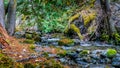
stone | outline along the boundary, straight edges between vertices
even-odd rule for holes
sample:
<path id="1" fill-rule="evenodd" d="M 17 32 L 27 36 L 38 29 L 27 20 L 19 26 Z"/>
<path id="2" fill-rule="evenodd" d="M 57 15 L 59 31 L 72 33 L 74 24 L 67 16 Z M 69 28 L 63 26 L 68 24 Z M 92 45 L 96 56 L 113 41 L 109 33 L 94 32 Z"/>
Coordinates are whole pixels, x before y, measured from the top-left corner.
<path id="1" fill-rule="evenodd" d="M 120 62 L 120 57 L 115 57 L 111 60 L 114 62 L 117 62 L 115 61 Z"/>
<path id="2" fill-rule="evenodd" d="M 120 62 L 112 62 L 112 66 L 113 66 L 117 68 L 119 68 L 120 66 Z"/>

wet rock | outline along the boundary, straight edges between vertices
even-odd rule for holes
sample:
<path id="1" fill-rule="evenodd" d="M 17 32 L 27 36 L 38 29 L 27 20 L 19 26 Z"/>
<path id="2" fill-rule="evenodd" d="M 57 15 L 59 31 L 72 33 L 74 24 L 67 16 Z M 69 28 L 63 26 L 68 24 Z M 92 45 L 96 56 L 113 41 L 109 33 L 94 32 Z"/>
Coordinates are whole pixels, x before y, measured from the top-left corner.
<path id="1" fill-rule="evenodd" d="M 67 56 L 74 60 L 77 58 L 78 58 L 78 54 L 76 53 L 67 53 Z"/>
<path id="2" fill-rule="evenodd" d="M 65 50 L 69 50 L 73 48 L 74 47 L 69 47 L 63 46 L 61 47 Z"/>
<path id="3" fill-rule="evenodd" d="M 105 50 L 94 50 L 90 53 L 93 54 L 101 54 L 105 52 Z"/>
<path id="4" fill-rule="evenodd" d="M 65 63 L 67 63 L 67 60 L 64 58 L 60 58 L 60 60 L 59 58 L 60 62 Z"/>
<path id="5" fill-rule="evenodd" d="M 85 42 L 81 41 L 80 44 L 82 46 L 92 46 L 92 43 L 88 42 Z"/>
<path id="6" fill-rule="evenodd" d="M 98 65 L 91 64 L 89 67 L 90 68 L 115 68 L 109 65 L 98 64 Z"/>
<path id="7" fill-rule="evenodd" d="M 47 39 L 48 42 L 56 42 L 60 40 L 59 38 L 50 38 L 52 39 Z"/>
<path id="8" fill-rule="evenodd" d="M 99 62 L 99 64 L 105 64 L 106 62 L 106 60 L 104 59 L 100 59 Z"/>
<path id="9" fill-rule="evenodd" d="M 113 66 L 117 68 L 119 68 L 120 66 L 120 62 L 112 62 L 112 66 Z"/>
<path id="10" fill-rule="evenodd" d="M 96 46 L 113 46 L 105 43 L 99 42 L 94 42 L 93 45 Z"/>
<path id="11" fill-rule="evenodd" d="M 84 49 L 77 48 L 76 51 L 78 53 L 79 53 Z"/>
<path id="12" fill-rule="evenodd" d="M 83 58 L 76 58 L 75 61 L 83 61 Z"/>
<path id="13" fill-rule="evenodd" d="M 25 35 L 25 31 L 21 31 L 19 32 L 15 32 L 14 36 L 17 38 L 23 38 Z"/>
<path id="14" fill-rule="evenodd" d="M 49 57 L 56 57 L 58 55 L 54 54 L 48 54 Z"/>
<path id="15" fill-rule="evenodd" d="M 78 39 L 73 39 L 75 43 L 76 44 L 80 44 L 80 40 Z"/>
<path id="16" fill-rule="evenodd" d="M 83 65 L 87 65 L 89 63 L 81 61 L 76 61 L 78 64 Z"/>
<path id="17" fill-rule="evenodd" d="M 91 56 L 90 54 L 91 58 L 96 59 L 94 60 L 99 60 L 100 58 L 100 56 L 96 54 L 91 54 Z"/>
<path id="18" fill-rule="evenodd" d="M 120 57 L 116 57 L 112 59 L 113 62 L 117 62 L 115 61 L 120 62 Z"/>

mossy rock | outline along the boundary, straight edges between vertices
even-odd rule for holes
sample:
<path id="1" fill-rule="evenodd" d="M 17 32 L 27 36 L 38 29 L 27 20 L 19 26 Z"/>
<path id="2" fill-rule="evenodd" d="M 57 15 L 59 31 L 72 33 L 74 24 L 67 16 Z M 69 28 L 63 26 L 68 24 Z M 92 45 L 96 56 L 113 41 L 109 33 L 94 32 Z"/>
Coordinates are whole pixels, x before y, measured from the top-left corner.
<path id="1" fill-rule="evenodd" d="M 58 41 L 58 45 L 62 45 L 60 46 L 64 45 L 66 46 L 73 45 L 74 45 L 74 40 L 66 38 L 64 39 L 62 39 Z"/>
<path id="2" fill-rule="evenodd" d="M 25 36 L 26 39 L 33 39 L 33 38 L 32 34 L 28 33 L 26 33 Z"/>
<path id="3" fill-rule="evenodd" d="M 34 41 L 39 42 L 41 41 L 40 37 L 41 36 L 37 34 L 33 36 Z"/>
<path id="4" fill-rule="evenodd" d="M 65 50 L 61 50 L 63 51 L 58 51 L 60 52 L 56 54 L 60 57 L 65 57 L 67 53 L 67 51 Z"/>
<path id="5" fill-rule="evenodd" d="M 40 42 L 41 41 L 40 37 L 41 35 L 39 33 L 35 32 L 26 32 L 25 35 L 26 39 L 32 39 L 37 42 Z"/>
<path id="6" fill-rule="evenodd" d="M 117 52 L 115 49 L 107 49 L 106 55 L 108 58 L 112 58 L 116 56 Z"/>
<path id="7" fill-rule="evenodd" d="M 84 39 L 84 36 L 82 34 L 87 32 L 87 29 L 86 28 L 88 28 L 90 26 L 91 23 L 95 23 L 95 22 L 93 22 L 95 20 L 96 17 L 96 11 L 92 9 L 88 8 L 87 9 L 83 10 L 80 12 L 72 16 L 69 18 L 68 25 L 66 27 L 64 31 L 64 33 L 69 35 L 69 33 L 74 34 L 74 35 L 77 34 L 82 41 Z M 96 27 L 93 28 L 93 27 L 89 29 L 96 29 Z M 82 28 L 79 28 L 79 27 L 82 27 Z M 80 30 L 82 30 L 81 32 Z M 93 32 L 93 30 L 91 32 Z M 69 32 L 72 31 L 72 32 Z M 76 21 L 76 22 L 75 22 Z M 95 30 L 94 31 L 95 31 Z M 90 32 L 90 31 L 89 31 Z M 91 33 L 90 33 L 91 34 Z M 72 35 L 71 36 L 72 36 Z"/>
<path id="8" fill-rule="evenodd" d="M 35 42 L 34 40 L 27 39 L 23 41 L 23 43 L 32 44 L 36 43 Z"/>
<path id="9" fill-rule="evenodd" d="M 81 56 L 88 55 L 90 53 L 89 50 L 83 50 L 78 54 Z"/>

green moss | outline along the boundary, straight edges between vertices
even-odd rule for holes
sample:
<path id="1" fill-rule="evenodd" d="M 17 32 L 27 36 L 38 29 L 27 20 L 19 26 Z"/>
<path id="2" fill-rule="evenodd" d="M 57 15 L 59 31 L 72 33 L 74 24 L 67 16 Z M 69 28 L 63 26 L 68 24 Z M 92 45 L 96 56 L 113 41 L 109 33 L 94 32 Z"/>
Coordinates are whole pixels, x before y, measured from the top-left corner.
<path id="1" fill-rule="evenodd" d="M 81 56 L 88 55 L 89 54 L 89 50 L 83 50 L 78 54 Z"/>
<path id="2" fill-rule="evenodd" d="M 33 39 L 33 38 L 32 34 L 26 33 L 25 35 L 26 39 Z"/>
<path id="3" fill-rule="evenodd" d="M 73 21 L 79 17 L 81 15 L 79 14 L 75 14 L 75 15 L 70 17 L 69 19 L 69 23 Z"/>
<path id="4" fill-rule="evenodd" d="M 100 40 L 105 41 L 109 41 L 110 37 L 109 39 L 109 35 L 103 34 L 102 34 L 100 38 Z"/>
<path id="5" fill-rule="evenodd" d="M 106 53 L 106 55 L 107 57 L 112 58 L 116 56 L 117 52 L 115 49 L 108 49 Z"/>
<path id="6" fill-rule="evenodd" d="M 32 44 L 36 43 L 35 42 L 34 40 L 27 39 L 23 41 L 23 43 Z"/>
<path id="7" fill-rule="evenodd" d="M 82 11 L 81 14 L 83 18 L 84 22 L 84 25 L 87 26 L 90 22 L 90 21 L 94 20 L 96 16 L 96 12 L 92 10 L 89 8 L 87 9 Z"/>
<path id="8" fill-rule="evenodd" d="M 58 44 L 61 45 L 67 45 L 67 46 L 75 44 L 73 43 L 75 42 L 71 39 L 65 38 L 66 39 L 62 39 L 58 41 Z"/>
<path id="9" fill-rule="evenodd" d="M 35 49 L 35 45 L 30 45 L 30 49 L 33 50 Z"/>
<path id="10" fill-rule="evenodd" d="M 81 40 L 83 40 L 83 36 L 81 35 L 80 30 L 78 27 L 73 24 L 71 24 L 70 27 L 70 29 L 74 31 L 76 34 L 77 32 L 77 34 Z"/>
<path id="11" fill-rule="evenodd" d="M 115 43 L 117 45 L 119 45 L 120 43 L 120 35 L 118 33 L 114 33 L 112 34 L 113 40 L 115 40 L 114 44 Z"/>
<path id="12" fill-rule="evenodd" d="M 48 60 L 44 61 L 46 62 L 40 62 L 39 64 L 39 68 L 64 68 L 64 66 L 59 62 L 52 59 Z"/>
<path id="13" fill-rule="evenodd" d="M 61 57 L 65 57 L 67 53 L 67 51 L 66 50 L 61 50 L 63 51 L 59 51 L 59 53 L 56 54 Z"/>

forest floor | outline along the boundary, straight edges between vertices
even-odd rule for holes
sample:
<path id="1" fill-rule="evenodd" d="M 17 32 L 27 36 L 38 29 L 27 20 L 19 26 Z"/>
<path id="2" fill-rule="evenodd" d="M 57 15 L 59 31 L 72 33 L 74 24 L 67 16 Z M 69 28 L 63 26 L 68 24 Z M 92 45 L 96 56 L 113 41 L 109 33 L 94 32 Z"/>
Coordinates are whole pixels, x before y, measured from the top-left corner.
<path id="1" fill-rule="evenodd" d="M 82 67 L 89 68 L 98 67 L 100 66 L 102 68 L 107 67 L 114 68 L 114 66 L 119 66 L 119 62 L 120 60 L 117 61 L 113 59 L 119 59 L 120 59 L 120 48 L 119 46 L 115 46 L 113 45 L 100 42 L 82 42 L 78 39 L 73 39 L 74 41 L 74 45 L 67 46 L 65 45 L 60 46 L 56 40 L 61 39 L 59 38 L 63 36 L 58 36 L 63 34 L 59 34 L 55 37 L 53 37 L 53 33 L 51 36 L 50 34 L 48 38 L 48 35 L 44 35 L 44 38 L 40 39 L 43 41 L 33 44 L 27 44 L 22 42 L 27 39 L 22 39 L 12 38 L 12 41 L 10 45 L 11 48 L 2 49 L 2 53 L 5 54 L 13 59 L 17 62 L 25 64 L 26 63 L 31 63 L 33 64 L 41 62 L 45 62 L 50 60 L 52 59 L 56 61 L 56 62 L 60 62 L 66 68 L 77 68 Z M 108 49 L 115 49 L 117 52 L 117 56 L 112 59 L 105 56 L 107 55 L 103 54 L 106 53 Z M 50 63 L 52 61 L 48 62 Z"/>

